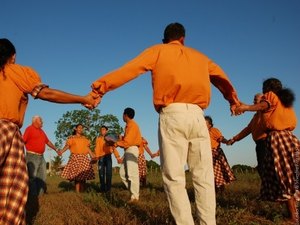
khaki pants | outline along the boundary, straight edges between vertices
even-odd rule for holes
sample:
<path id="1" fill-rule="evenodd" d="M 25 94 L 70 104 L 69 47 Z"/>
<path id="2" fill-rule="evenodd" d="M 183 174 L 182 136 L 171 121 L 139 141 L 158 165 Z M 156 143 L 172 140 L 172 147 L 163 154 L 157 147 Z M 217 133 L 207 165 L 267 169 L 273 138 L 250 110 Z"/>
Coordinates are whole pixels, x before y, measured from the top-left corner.
<path id="1" fill-rule="evenodd" d="M 138 159 L 138 157 L 139 151 L 137 146 L 131 146 L 125 150 L 123 163 L 122 164 L 120 168 L 120 176 L 127 189 L 129 189 L 131 195 L 131 199 L 135 199 L 138 200 L 139 198 L 139 186 L 140 188 L 139 180 Z"/>
<path id="2" fill-rule="evenodd" d="M 178 103 L 173 103 L 161 110 L 159 118 L 159 145 L 161 152 L 161 164 L 164 187 L 168 200 L 170 209 L 177 225 L 190 225 L 195 223 L 192 216 L 190 202 L 186 190 L 185 169 L 186 163 L 192 175 L 192 180 L 195 191 L 195 198 L 197 215 L 200 219 L 200 225 L 216 225 L 215 214 L 216 202 L 215 198 L 214 179 L 212 157 L 210 139 L 202 109 L 196 105 L 192 104 Z"/>

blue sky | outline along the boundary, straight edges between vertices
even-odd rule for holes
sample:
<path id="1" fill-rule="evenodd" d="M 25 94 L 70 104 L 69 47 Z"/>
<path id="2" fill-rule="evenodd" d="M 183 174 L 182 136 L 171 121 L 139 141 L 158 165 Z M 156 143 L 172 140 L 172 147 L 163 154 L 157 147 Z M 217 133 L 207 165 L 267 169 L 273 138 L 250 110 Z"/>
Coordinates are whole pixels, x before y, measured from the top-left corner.
<path id="1" fill-rule="evenodd" d="M 186 28 L 186 45 L 197 49 L 207 55 L 224 69 L 238 92 L 239 99 L 246 103 L 252 103 L 253 95 L 261 90 L 263 80 L 272 76 L 280 79 L 284 86 L 291 88 L 296 96 L 295 109 L 299 119 L 300 113 L 299 103 L 300 63 L 300 0 L 206 0 L 183 1 L 157 0 L 148 1 L 136 0 L 113 0 L 109 1 L 87 0 L 83 1 L 61 0 L 44 1 L 32 0 L 1 0 L 0 38 L 9 38 L 17 48 L 17 63 L 33 67 L 40 75 L 43 82 L 54 88 L 77 94 L 84 95 L 89 92 L 91 83 L 104 74 L 119 67 L 142 52 L 145 48 L 161 42 L 163 31 L 166 25 L 172 22 L 181 22 Z M 158 116 L 153 107 L 150 74 L 147 73 L 137 79 L 104 96 L 99 108 L 102 114 L 112 114 L 118 117 L 123 127 L 122 115 L 123 109 L 128 106 L 137 110 L 135 119 L 139 124 L 143 135 L 148 141 L 153 152 L 158 149 L 157 136 L 157 124 Z M 232 117 L 227 103 L 217 89 L 213 87 L 211 103 L 205 113 L 213 118 L 215 127 L 219 128 L 226 138 L 230 138 L 246 126 L 254 113 L 247 113 L 237 117 Z M 23 129 L 31 123 L 31 117 L 37 114 L 44 118 L 44 129 L 51 140 L 55 142 L 54 132 L 56 128 L 56 122 L 66 111 L 83 108 L 78 105 L 61 105 L 30 99 Z M 251 136 L 229 147 L 222 146 L 231 166 L 237 164 L 256 165 L 255 146 Z M 48 150 L 46 154 L 47 159 L 55 156 L 54 152 Z M 299 125 L 294 132 L 298 138 L 300 133 Z M 65 163 L 69 155 L 65 154 Z M 147 160 L 150 157 L 145 152 Z"/>

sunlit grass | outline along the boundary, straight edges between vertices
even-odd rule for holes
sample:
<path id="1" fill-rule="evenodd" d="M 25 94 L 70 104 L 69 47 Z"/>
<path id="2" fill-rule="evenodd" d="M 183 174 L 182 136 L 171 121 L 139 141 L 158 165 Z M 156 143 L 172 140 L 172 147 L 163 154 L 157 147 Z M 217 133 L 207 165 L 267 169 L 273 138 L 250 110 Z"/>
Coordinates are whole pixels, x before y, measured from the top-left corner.
<path id="1" fill-rule="evenodd" d="M 163 188 L 162 183 L 161 175 L 158 171 L 157 173 L 150 173 L 147 178 L 148 185 L 140 190 L 140 202 L 133 204 L 128 204 L 129 194 L 124 187 L 118 174 L 114 172 L 113 179 L 113 185 L 110 193 L 99 193 L 99 178 L 87 183 L 87 187 L 86 192 L 78 194 L 74 190 L 74 184 L 55 176 L 47 178 L 48 193 L 42 196 L 28 207 L 28 216 L 31 220 L 31 225 L 94 225 L 98 224 L 109 225 L 137 225 L 174 224 Z M 224 193 L 217 195 L 217 224 L 224 225 L 263 225 L 286 224 L 287 211 L 285 206 L 274 203 L 263 202 L 257 200 L 259 193 L 260 180 L 256 173 L 238 173 L 236 181 L 226 187 Z M 192 202 L 192 211 L 195 216 L 194 194 L 191 183 L 190 174 L 187 172 L 187 183 L 188 193 Z"/>

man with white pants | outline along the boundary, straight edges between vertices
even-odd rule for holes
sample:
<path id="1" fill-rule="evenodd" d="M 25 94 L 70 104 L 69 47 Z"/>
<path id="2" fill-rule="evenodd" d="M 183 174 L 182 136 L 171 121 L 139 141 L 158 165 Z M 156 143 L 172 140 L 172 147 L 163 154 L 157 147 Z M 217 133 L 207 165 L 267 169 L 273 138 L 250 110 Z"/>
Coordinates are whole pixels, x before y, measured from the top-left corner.
<path id="1" fill-rule="evenodd" d="M 209 135 L 202 111 L 207 108 L 210 102 L 211 83 L 221 92 L 230 105 L 230 109 L 233 114 L 235 109 L 240 103 L 234 88 L 226 74 L 219 66 L 206 56 L 197 50 L 184 45 L 185 35 L 185 28 L 179 23 L 171 23 L 164 30 L 163 44 L 159 44 L 149 47 L 136 57 L 121 67 L 101 77 L 92 84 L 92 92 L 99 102 L 104 94 L 119 87 L 146 72 L 151 70 L 153 93 L 153 100 L 154 106 L 159 115 L 159 146 L 161 154 L 161 164 L 165 191 L 169 202 L 170 209 L 176 223 L 182 225 L 192 225 L 194 222 L 185 185 L 186 184 L 184 167 L 187 163 L 192 175 L 193 186 L 195 190 L 196 212 L 201 225 L 216 225 L 215 214 L 215 195 L 211 148 Z"/>
<path id="2" fill-rule="evenodd" d="M 127 189 L 130 191 L 130 198 L 129 202 L 134 202 L 139 200 L 139 186 L 140 188 L 139 179 L 138 160 L 139 150 L 138 148 L 142 141 L 142 136 L 138 125 L 133 119 L 135 115 L 134 109 L 130 108 L 125 108 L 123 115 L 123 120 L 126 124 L 124 136 L 123 135 L 122 140 L 117 141 L 114 145 L 116 147 L 121 147 L 125 149 L 124 155 L 123 162 L 120 168 L 120 176 Z"/>

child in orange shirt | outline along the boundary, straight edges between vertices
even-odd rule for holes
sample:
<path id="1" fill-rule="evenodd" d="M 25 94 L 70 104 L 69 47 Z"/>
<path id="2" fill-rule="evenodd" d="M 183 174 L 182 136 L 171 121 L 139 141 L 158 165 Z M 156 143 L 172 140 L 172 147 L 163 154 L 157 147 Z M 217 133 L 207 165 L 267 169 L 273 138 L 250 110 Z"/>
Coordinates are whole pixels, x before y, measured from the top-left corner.
<path id="1" fill-rule="evenodd" d="M 299 155 L 300 143 L 297 137 L 292 132 L 296 126 L 297 120 L 293 105 L 295 98 L 293 92 L 289 89 L 282 87 L 281 81 L 275 78 L 269 78 L 263 82 L 263 91 L 265 100 L 259 103 L 252 105 L 246 105 L 244 104 L 236 108 L 235 113 L 239 114 L 248 111 L 261 111 L 263 114 L 263 121 L 265 129 L 267 133 L 266 142 L 266 154 L 264 158 L 262 180 L 260 195 L 262 200 L 286 202 L 290 215 L 290 219 L 297 225 L 299 221 L 298 214 L 298 210 L 296 206 L 296 201 L 299 200 L 299 174 L 296 173 L 299 171 Z"/>
<path id="2" fill-rule="evenodd" d="M 221 143 L 223 143 L 227 144 L 228 140 L 224 138 L 221 132 L 217 128 L 213 127 L 213 121 L 211 117 L 209 116 L 205 116 L 205 118 L 209 133 L 211 141 L 211 145 L 213 158 L 213 163 L 215 182 L 216 191 L 223 191 L 226 185 L 230 183 L 236 179 L 234 174 L 230 167 L 225 155 L 222 149 L 221 148 Z"/>
<path id="3" fill-rule="evenodd" d="M 95 179 L 95 175 L 91 164 L 91 160 L 88 157 L 89 154 L 92 159 L 95 157 L 93 152 L 89 149 L 90 142 L 83 134 L 83 125 L 81 124 L 76 125 L 76 126 L 72 136 L 69 137 L 63 149 L 59 153 L 60 155 L 68 149 L 70 149 L 71 154 L 70 158 L 61 175 L 62 177 L 71 181 L 75 181 L 75 186 L 76 192 L 80 192 L 84 191 L 84 187 L 86 180 Z"/>

